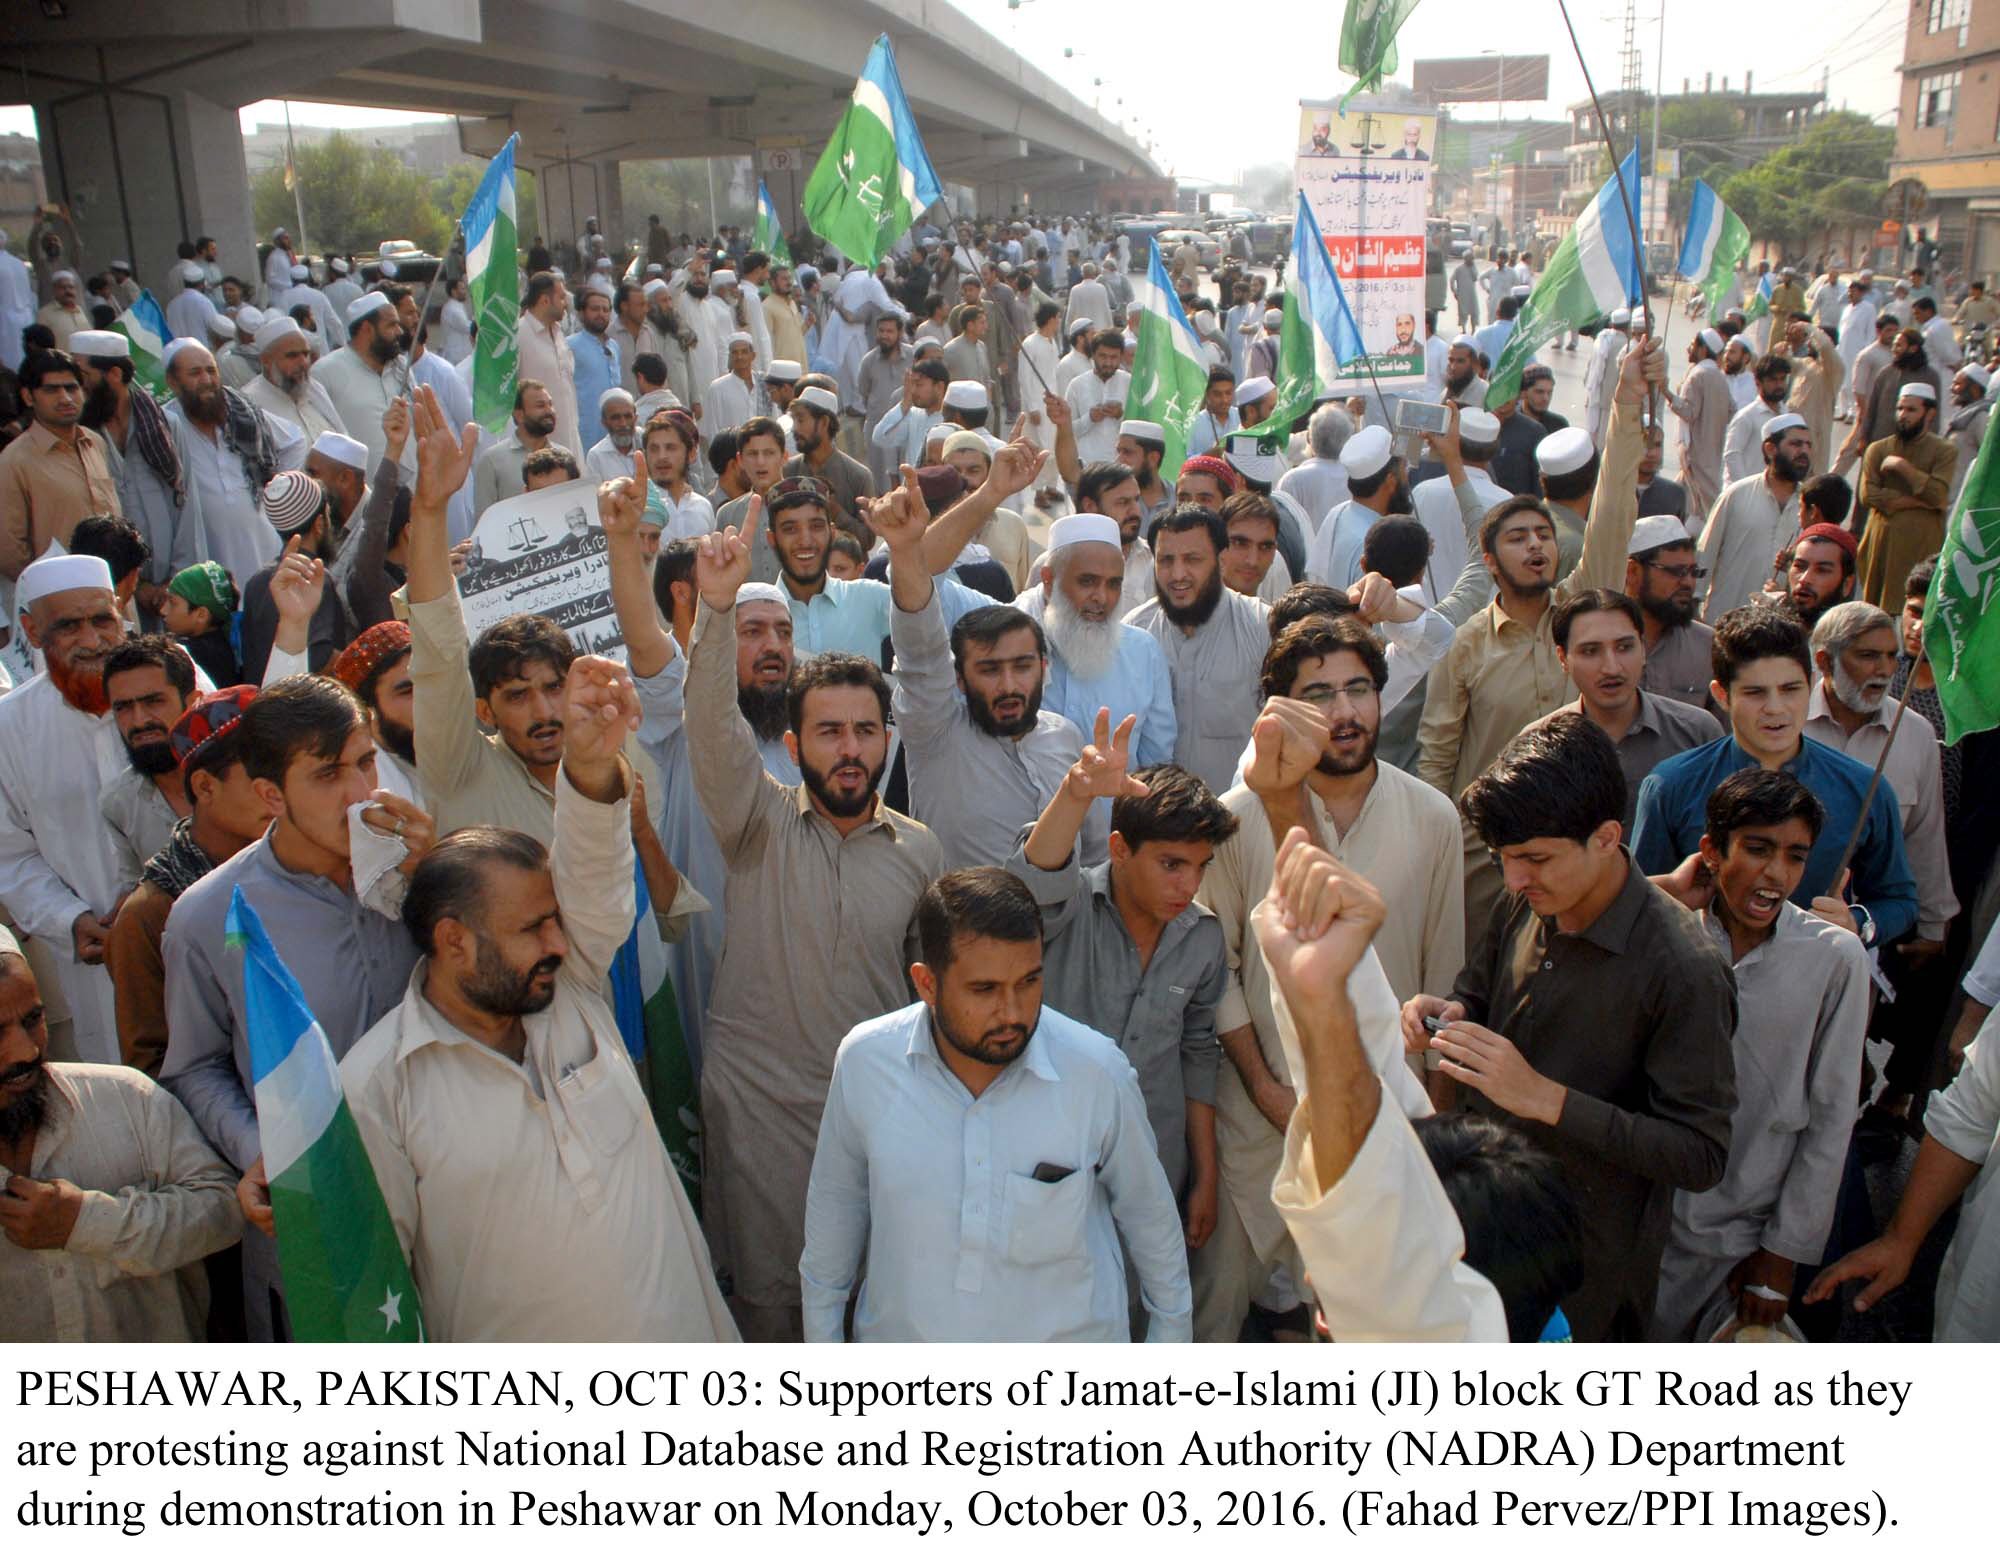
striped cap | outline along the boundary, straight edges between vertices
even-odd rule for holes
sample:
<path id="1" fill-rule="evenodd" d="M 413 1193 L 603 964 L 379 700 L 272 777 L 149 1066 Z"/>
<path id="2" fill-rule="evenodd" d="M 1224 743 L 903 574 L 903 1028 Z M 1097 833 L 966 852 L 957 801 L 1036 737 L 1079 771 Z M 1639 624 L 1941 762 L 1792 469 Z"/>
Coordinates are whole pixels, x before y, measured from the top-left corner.
<path id="1" fill-rule="evenodd" d="M 265 485 L 262 505 L 265 518 L 282 537 L 306 528 L 325 508 L 327 500 L 326 492 L 317 479 L 299 470 L 280 471 Z"/>

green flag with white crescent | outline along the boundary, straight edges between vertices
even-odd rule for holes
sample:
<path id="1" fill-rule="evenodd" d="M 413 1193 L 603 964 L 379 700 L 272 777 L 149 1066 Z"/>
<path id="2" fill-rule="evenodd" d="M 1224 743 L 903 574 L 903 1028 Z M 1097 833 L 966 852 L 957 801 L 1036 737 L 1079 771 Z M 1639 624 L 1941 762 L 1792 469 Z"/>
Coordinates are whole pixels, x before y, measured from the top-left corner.
<path id="1" fill-rule="evenodd" d="M 2000 588 L 2000 417 L 1992 417 L 1945 531 L 1924 613 L 1922 642 L 1936 679 L 1936 692 L 1943 709 L 1948 746 L 1967 734 L 2000 726 L 2000 610 L 1995 609 Z"/>
<path id="2" fill-rule="evenodd" d="M 871 268 L 924 211 L 943 197 L 943 189 L 931 165 L 901 83 L 889 37 L 884 33 L 875 41 L 847 108 L 805 186 L 802 211 L 813 232 L 837 247 L 854 264 Z"/>
<path id="3" fill-rule="evenodd" d="M 492 160 L 469 202 L 463 221 L 470 311 L 477 325 L 473 379 L 474 420 L 496 434 L 508 425 L 512 414 L 518 376 L 517 334 L 520 314 L 515 153 L 519 138 L 515 133 Z"/>
<path id="4" fill-rule="evenodd" d="M 113 328 L 128 337 L 134 379 L 145 386 L 156 398 L 165 399 L 167 394 L 162 355 L 171 333 L 159 304 L 149 290 L 142 290 L 139 297 L 114 323 Z"/>
<path id="5" fill-rule="evenodd" d="M 1155 240 L 1149 239 L 1149 265 L 1144 277 L 1133 282 L 1133 300 L 1127 311 L 1137 337 L 1127 409 L 1130 418 L 1155 422 L 1162 428 L 1166 447 L 1158 478 L 1171 489 L 1186 457 L 1189 428 L 1202 407 L 1209 374 L 1192 329 L 1169 280 Z"/>
<path id="6" fill-rule="evenodd" d="M 1356 79 L 1339 102 L 1343 113 L 1349 100 L 1359 92 L 1378 89 L 1386 76 L 1393 74 L 1400 64 L 1394 38 L 1419 0 L 1348 0 L 1339 39 L 1338 66 Z"/>
<path id="7" fill-rule="evenodd" d="M 775 205 L 765 182 L 759 178 L 756 217 L 753 232 L 752 247 L 769 255 L 774 265 L 791 266 L 793 261 Z"/>

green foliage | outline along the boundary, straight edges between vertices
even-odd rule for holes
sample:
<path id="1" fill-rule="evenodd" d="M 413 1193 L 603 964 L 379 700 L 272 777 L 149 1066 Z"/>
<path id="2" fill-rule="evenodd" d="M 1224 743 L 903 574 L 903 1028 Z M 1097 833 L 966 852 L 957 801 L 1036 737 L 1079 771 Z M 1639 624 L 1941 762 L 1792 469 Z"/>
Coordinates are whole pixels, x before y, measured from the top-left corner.
<path id="1" fill-rule="evenodd" d="M 1861 114 L 1843 111 L 1825 115 L 1797 141 L 1728 178 L 1717 188 L 1721 198 L 1737 212 L 1757 239 L 1777 240 L 1788 249 L 1807 249 L 1836 229 L 1879 219 L 1885 202 L 1887 164 L 1894 147 L 1894 128 L 1875 125 Z"/>
<path id="2" fill-rule="evenodd" d="M 336 133 L 320 144 L 298 148 L 297 171 L 308 244 L 314 252 L 364 253 L 388 239 L 407 239 L 432 254 L 441 254 L 484 170 L 483 164 L 455 166 L 439 177 L 410 170 L 392 149 L 366 146 L 352 136 Z M 281 166 L 257 174 L 250 184 L 257 231 L 298 226 L 298 212 Z M 517 181 L 517 229 L 525 238 L 537 229 L 534 175 L 522 168 Z"/>
<path id="3" fill-rule="evenodd" d="M 709 202 L 711 185 L 707 165 L 703 159 L 621 161 L 620 184 L 627 229 L 643 236 L 647 217 L 657 214 L 671 233 L 709 234 L 719 225 L 737 225 L 749 230 L 755 223 L 754 192 L 748 204 L 732 198 L 733 179 L 727 162 L 716 168 L 713 186 L 717 207 L 711 221 Z M 781 210 L 789 209 L 785 189 L 773 188 Z"/>

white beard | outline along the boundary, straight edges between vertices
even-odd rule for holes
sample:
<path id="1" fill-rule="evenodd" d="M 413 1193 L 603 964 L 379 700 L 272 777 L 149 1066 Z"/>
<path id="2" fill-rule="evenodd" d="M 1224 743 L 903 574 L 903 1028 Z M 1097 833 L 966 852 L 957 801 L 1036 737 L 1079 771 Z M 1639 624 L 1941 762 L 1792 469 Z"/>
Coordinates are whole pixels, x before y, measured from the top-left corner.
<path id="1" fill-rule="evenodd" d="M 1871 695 L 1862 684 L 1850 677 L 1842 666 L 1836 660 L 1832 672 L 1835 693 L 1841 703 L 1854 712 L 1865 715 L 1872 715 L 1881 709 L 1887 696 L 1887 686 Z"/>
<path id="2" fill-rule="evenodd" d="M 1113 667 L 1119 646 L 1119 624 L 1115 605 L 1111 615 L 1105 622 L 1095 623 L 1084 620 L 1058 586 L 1051 585 L 1043 614 L 1043 625 L 1052 647 L 1071 676 L 1080 682 L 1088 683 L 1098 680 Z"/>

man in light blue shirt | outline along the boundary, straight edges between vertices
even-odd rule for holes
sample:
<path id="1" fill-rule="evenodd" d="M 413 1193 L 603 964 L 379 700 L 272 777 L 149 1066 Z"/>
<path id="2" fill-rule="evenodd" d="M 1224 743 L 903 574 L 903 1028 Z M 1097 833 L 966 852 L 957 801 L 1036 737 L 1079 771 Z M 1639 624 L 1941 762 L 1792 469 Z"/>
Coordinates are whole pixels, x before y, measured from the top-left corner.
<path id="1" fill-rule="evenodd" d="M 926 888 L 915 913 L 922 958 L 911 970 L 921 1001 L 853 1028 L 840 1045 L 822 1118 L 808 1192 L 800 1271 L 806 1340 L 839 1341 L 847 1303 L 865 1262 L 852 1333 L 860 1341 L 1122 1341 L 1130 1338 L 1125 1257 L 1137 1276 L 1150 1342 L 1191 1340 L 1192 1302 L 1182 1229 L 1133 1069 L 1111 1040 L 1041 1004 L 1042 919 L 1030 890 L 1012 873 L 991 866 L 946 874 Z"/>
<path id="2" fill-rule="evenodd" d="M 605 436 L 601 418 L 600 402 L 605 391 L 621 384 L 619 345 L 608 335 L 612 315 L 611 298 L 593 285 L 582 292 L 578 304 L 579 329 L 567 339 L 572 360 L 578 419 L 579 448 L 573 451 L 580 464 L 586 455 Z"/>
<path id="3" fill-rule="evenodd" d="M 949 373 L 941 360 L 929 358 L 906 369 L 902 398 L 882 415 L 870 436 L 872 445 L 884 451 L 885 460 L 893 457 L 894 466 L 923 467 L 924 452 L 930 431 L 941 423 L 943 397 L 949 381 Z"/>

